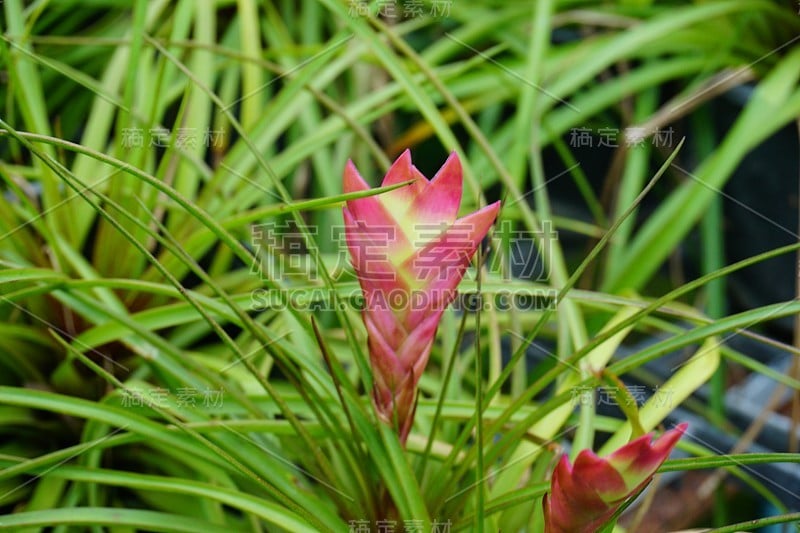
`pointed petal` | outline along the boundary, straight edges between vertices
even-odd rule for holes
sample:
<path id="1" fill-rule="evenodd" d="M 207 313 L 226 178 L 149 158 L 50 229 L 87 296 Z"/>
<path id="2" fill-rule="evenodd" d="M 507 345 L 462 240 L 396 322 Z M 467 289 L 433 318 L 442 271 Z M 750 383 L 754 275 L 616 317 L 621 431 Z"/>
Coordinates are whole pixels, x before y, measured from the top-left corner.
<path id="1" fill-rule="evenodd" d="M 352 160 L 348 160 L 346 164 L 343 176 L 343 192 L 348 193 L 365 191 L 370 189 L 370 187 L 359 173 Z"/>
<path id="2" fill-rule="evenodd" d="M 497 201 L 488 205 L 471 214 L 456 220 L 454 224 L 465 222 L 469 219 L 476 222 L 480 227 L 486 228 L 485 234 L 490 226 L 494 223 L 501 206 L 501 201 Z"/>
<path id="3" fill-rule="evenodd" d="M 397 226 L 394 219 L 378 199 L 378 195 L 366 197 L 346 201 L 346 208 L 355 220 L 373 225 L 392 226 Z M 344 173 L 343 184 L 343 192 L 348 193 L 365 191 L 371 189 L 359 173 L 352 161 L 348 160 Z"/>
<path id="4" fill-rule="evenodd" d="M 423 191 L 413 201 L 405 214 L 405 218 L 417 224 L 435 225 L 442 224 L 450 225 L 455 222 L 461 202 L 462 192 L 462 171 L 461 164 L 456 152 L 452 152 L 448 159 Z"/>
<path id="5" fill-rule="evenodd" d="M 403 188 L 397 190 L 407 192 L 412 191 L 414 196 L 421 192 L 428 183 L 428 179 L 413 166 L 411 156 L 410 150 L 406 149 L 395 161 L 390 168 L 383 180 L 382 186 L 388 186 L 404 182 L 410 180 L 417 180 L 408 189 Z"/>
<path id="6" fill-rule="evenodd" d="M 428 305 L 413 307 L 405 320 L 406 328 L 413 329 L 431 312 L 446 308 L 457 295 L 457 289 L 477 248 L 493 223 L 500 205 L 498 202 L 460 219 L 437 238 L 418 250 L 398 268 L 398 273 L 408 286 L 412 288 L 412 292 L 424 292 Z"/>
<path id="7" fill-rule="evenodd" d="M 480 243 L 495 220 L 501 203 L 497 202 L 458 220 L 439 235 L 417 250 L 404 262 L 400 270 L 410 287 L 433 284 L 439 290 L 453 290 L 460 281 L 466 268 Z"/>
<path id="8" fill-rule="evenodd" d="M 399 217 L 403 215 L 416 197 L 424 191 L 428 184 L 428 180 L 412 163 L 410 151 L 407 149 L 397 158 L 388 171 L 382 182 L 381 186 L 388 186 L 393 185 L 411 180 L 415 181 L 408 186 L 400 188 L 381 195 L 382 200 L 388 209 Z"/>
<path id="9" fill-rule="evenodd" d="M 688 426 L 684 423 L 665 433 L 652 444 L 652 435 L 648 434 L 638 438 L 614 452 L 608 457 L 608 461 L 624 478 L 629 490 L 633 490 L 651 477 L 669 456 L 672 450 L 684 433 Z"/>
<path id="10" fill-rule="evenodd" d="M 397 225 L 394 218 L 379 199 L 381 195 L 378 195 L 348 200 L 345 205 L 356 221 L 377 225 L 393 226 Z M 369 190 L 370 188 L 359 174 L 352 161 L 348 161 L 344 174 L 343 189 L 345 193 L 359 192 Z"/>

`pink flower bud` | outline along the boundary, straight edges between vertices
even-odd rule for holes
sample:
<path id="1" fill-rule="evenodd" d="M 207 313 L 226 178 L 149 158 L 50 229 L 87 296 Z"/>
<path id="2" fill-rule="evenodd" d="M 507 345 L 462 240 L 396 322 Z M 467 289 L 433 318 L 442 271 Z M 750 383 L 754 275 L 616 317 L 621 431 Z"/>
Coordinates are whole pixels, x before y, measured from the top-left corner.
<path id="1" fill-rule="evenodd" d="M 581 450 L 572 466 L 566 456 L 562 456 L 553 473 L 551 481 L 551 492 L 544 498 L 545 533 L 593 533 L 611 518 L 617 510 L 628 498 L 642 489 L 650 480 L 669 455 L 688 426 L 684 423 L 667 432 L 652 444 L 650 435 L 645 435 L 632 441 L 605 458 L 600 458 L 590 450 Z"/>
<path id="2" fill-rule="evenodd" d="M 461 218 L 457 218 L 462 196 L 462 170 L 457 154 L 453 152 L 434 178 L 429 180 L 412 165 L 410 153 L 407 149 L 394 163 L 383 180 L 382 187 L 413 180 L 411 184 L 383 194 L 348 201 L 343 211 L 347 245 L 365 300 L 363 318 L 367 329 L 370 360 L 374 376 L 373 401 L 381 418 L 398 429 L 401 440 L 405 442 L 411 427 L 415 407 L 417 383 L 426 365 L 442 313 L 455 297 L 457 288 L 477 248 L 496 218 L 500 206 L 497 202 Z M 344 189 L 345 193 L 368 190 L 369 186 L 359 174 L 352 162 L 348 161 L 344 173 Z"/>

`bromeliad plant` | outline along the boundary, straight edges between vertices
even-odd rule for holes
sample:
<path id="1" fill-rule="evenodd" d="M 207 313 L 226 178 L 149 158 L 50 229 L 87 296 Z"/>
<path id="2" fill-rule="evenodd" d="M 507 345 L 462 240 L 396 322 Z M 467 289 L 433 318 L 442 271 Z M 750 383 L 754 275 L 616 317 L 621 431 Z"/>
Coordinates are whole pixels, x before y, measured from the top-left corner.
<path id="1" fill-rule="evenodd" d="M 582 450 L 572 465 L 567 456 L 562 456 L 556 467 L 551 480 L 551 491 L 544 499 L 545 533 L 594 533 L 610 520 L 621 506 L 632 496 L 640 492 L 649 482 L 658 468 L 662 465 L 687 428 L 685 423 L 659 437 L 655 443 L 651 443 L 651 435 L 644 435 L 632 441 L 605 458 L 600 458 L 590 450 Z"/>
<path id="2" fill-rule="evenodd" d="M 343 210 L 347 243 L 364 297 L 363 319 L 368 332 L 369 354 L 374 376 L 373 401 L 380 418 L 397 428 L 401 441 L 405 442 L 413 423 L 418 381 L 426 366 L 443 311 L 456 296 L 456 289 L 478 247 L 496 218 L 501 202 L 496 202 L 464 217 L 457 218 L 462 196 L 462 169 L 457 155 L 454 151 L 431 181 L 412 165 L 410 151 L 406 150 L 394 163 L 382 181 L 384 187 L 408 182 L 407 186 L 381 195 L 350 200 Z M 369 190 L 369 186 L 359 174 L 352 161 L 348 161 L 344 174 L 344 193 Z"/>

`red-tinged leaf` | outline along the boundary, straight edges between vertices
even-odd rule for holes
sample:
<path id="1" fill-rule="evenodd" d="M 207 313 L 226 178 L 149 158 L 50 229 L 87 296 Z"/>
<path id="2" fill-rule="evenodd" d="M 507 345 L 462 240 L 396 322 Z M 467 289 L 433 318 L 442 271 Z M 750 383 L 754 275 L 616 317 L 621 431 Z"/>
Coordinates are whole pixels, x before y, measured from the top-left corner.
<path id="1" fill-rule="evenodd" d="M 649 478 L 668 457 L 670 453 L 689 425 L 684 422 L 661 436 L 656 442 L 651 443 L 651 435 L 645 435 L 636 439 L 608 456 L 608 462 L 623 475 L 629 488 L 636 487 Z"/>
<path id="2" fill-rule="evenodd" d="M 400 271 L 405 273 L 408 284 L 413 287 L 426 286 L 432 290 L 451 291 L 458 285 L 477 248 L 495 220 L 501 203 L 497 202 L 459 219 L 437 237 L 416 250 L 404 263 Z"/>
<path id="3" fill-rule="evenodd" d="M 462 195 L 462 169 L 457 154 L 453 152 L 436 175 L 419 195 L 415 197 L 405 214 L 406 219 L 413 220 L 415 224 L 421 224 L 431 226 L 441 226 L 441 229 L 445 229 L 454 223 L 457 217 Z"/>
<path id="4" fill-rule="evenodd" d="M 406 149 L 393 164 L 390 168 L 381 184 L 383 186 L 388 186 L 411 180 L 415 181 L 407 187 L 402 187 L 394 191 L 382 195 L 383 199 L 387 204 L 391 203 L 401 208 L 401 212 L 404 212 L 413 201 L 417 197 L 424 191 L 428 184 L 428 180 L 417 168 L 412 165 L 410 150 Z"/>

